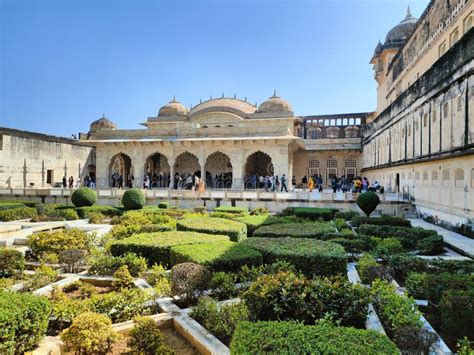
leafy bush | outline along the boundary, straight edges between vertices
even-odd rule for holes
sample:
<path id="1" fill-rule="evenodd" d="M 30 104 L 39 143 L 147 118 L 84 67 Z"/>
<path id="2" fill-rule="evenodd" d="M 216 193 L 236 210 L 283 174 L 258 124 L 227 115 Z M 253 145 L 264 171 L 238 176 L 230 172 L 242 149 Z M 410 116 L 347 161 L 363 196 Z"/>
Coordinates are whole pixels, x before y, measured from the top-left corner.
<path id="1" fill-rule="evenodd" d="M 191 231 L 209 234 L 228 235 L 231 241 L 239 242 L 243 240 L 247 237 L 247 230 L 246 225 L 240 222 L 227 220 L 228 219 L 205 217 L 200 218 L 188 218 L 177 221 L 176 228 L 180 231 Z"/>
<path id="2" fill-rule="evenodd" d="M 138 210 L 143 208 L 146 202 L 145 196 L 142 190 L 138 188 L 132 188 L 130 189 L 129 189 L 123 194 L 121 202 L 125 210 Z"/>
<path id="3" fill-rule="evenodd" d="M 380 202 L 379 196 L 375 193 L 370 191 L 366 191 L 368 192 L 361 193 L 357 198 L 356 202 L 360 209 L 369 217 L 371 213 L 375 210 Z"/>
<path id="4" fill-rule="evenodd" d="M 343 325 L 362 327 L 366 319 L 369 301 L 368 292 L 363 286 L 351 283 L 342 277 L 326 278 L 307 279 L 288 272 L 282 272 L 272 275 L 265 275 L 257 279 L 242 296 L 246 303 L 253 317 L 257 320 L 298 320 L 311 325 L 317 320 L 323 318 L 326 314 L 330 314 Z"/>
<path id="5" fill-rule="evenodd" d="M 216 272 L 215 274 L 214 272 L 210 281 L 209 288 L 210 290 L 211 288 L 213 297 L 218 298 L 216 299 L 222 300 L 229 299 L 235 296 L 236 290 L 236 275 L 231 273 L 221 272 Z"/>
<path id="6" fill-rule="evenodd" d="M 158 204 L 158 208 L 163 209 L 168 209 L 169 207 L 169 203 L 167 202 L 159 202 Z"/>
<path id="7" fill-rule="evenodd" d="M 247 225 L 247 236 L 249 237 L 253 236 L 253 232 L 261 226 L 266 225 L 270 225 L 280 223 L 289 223 L 297 221 L 297 217 L 293 215 L 291 216 L 286 216 L 282 217 L 265 215 L 249 215 L 235 218 L 234 219 Z"/>
<path id="8" fill-rule="evenodd" d="M 0 291 L 0 353 L 5 354 L 19 354 L 33 350 L 46 333 L 50 311 L 50 305 L 47 299 L 45 298 L 24 293 L 4 292 Z"/>
<path id="9" fill-rule="evenodd" d="M 438 340 L 438 336 L 434 333 L 423 328 L 408 326 L 399 329 L 394 336 L 394 340 L 397 346 L 402 352 L 402 354 L 429 354 L 432 344 Z"/>
<path id="10" fill-rule="evenodd" d="M 374 305 L 385 329 L 392 334 L 396 334 L 398 330 L 404 327 L 415 327 L 421 330 L 422 324 L 420 319 L 421 313 L 417 310 L 416 305 L 413 299 L 405 297 L 397 293 L 394 286 L 387 281 L 383 280 L 375 280 L 372 284 L 370 291 Z"/>
<path id="11" fill-rule="evenodd" d="M 174 266 L 171 270 L 171 290 L 172 294 L 181 296 L 184 301 L 191 301 L 198 297 L 202 291 L 206 289 L 211 279 L 211 274 L 207 268 L 197 264 L 186 262 Z"/>
<path id="12" fill-rule="evenodd" d="M 23 255 L 20 251 L 13 249 L 0 248 L 0 277 L 8 277 L 17 275 L 22 273 L 25 267 L 25 259 Z"/>
<path id="13" fill-rule="evenodd" d="M 348 211 L 339 211 L 335 213 L 334 218 L 341 218 L 347 221 L 351 220 L 353 217 L 358 216 L 359 216 L 359 213 L 356 211 L 346 210 Z"/>
<path id="14" fill-rule="evenodd" d="M 144 233 L 149 233 L 169 231 L 175 230 L 172 226 L 163 224 L 164 225 L 158 224 L 145 224 L 141 225 L 137 224 L 133 224 L 127 225 L 118 224 L 113 226 L 112 230 L 109 233 L 110 237 L 116 240 L 120 240 L 131 236 L 135 234 Z"/>
<path id="15" fill-rule="evenodd" d="M 291 263 L 284 261 L 278 261 L 271 264 L 267 264 L 261 265 L 257 267 L 249 267 L 246 265 L 242 266 L 240 272 L 236 274 L 238 282 L 252 282 L 256 280 L 260 277 L 267 274 L 275 274 L 281 272 L 287 272 L 296 273 L 296 269 Z"/>
<path id="16" fill-rule="evenodd" d="M 359 259 L 357 265 L 358 272 L 363 283 L 368 284 L 370 284 L 373 280 L 369 278 L 369 268 L 378 266 L 381 264 L 378 264 L 374 256 L 370 254 L 366 253 L 364 253 Z"/>
<path id="17" fill-rule="evenodd" d="M 260 252 L 246 245 L 229 241 L 221 241 L 217 242 L 213 242 L 190 245 L 180 245 L 172 247 L 170 253 L 170 263 L 174 265 L 184 262 L 191 262 L 207 266 L 216 271 L 237 271 L 243 265 L 258 265 L 262 264 L 262 256 Z"/>
<path id="18" fill-rule="evenodd" d="M 228 236 L 220 235 L 214 235 L 191 232 L 181 232 L 164 232 L 144 234 L 137 234 L 125 239 L 112 242 L 110 248 L 112 255 L 117 256 L 123 255 L 130 252 L 134 253 L 147 259 L 149 265 L 158 264 L 162 264 L 166 267 L 170 265 L 170 250 L 173 246 L 189 244 L 198 244 L 210 242 L 216 242 L 229 240 Z"/>
<path id="19" fill-rule="evenodd" d="M 398 217 L 383 215 L 379 218 L 374 218 L 357 215 L 352 218 L 351 223 L 353 226 L 357 227 L 364 224 L 377 225 L 385 225 L 396 226 L 411 227 L 411 223 L 410 221 L 400 217 Z"/>
<path id="20" fill-rule="evenodd" d="M 418 241 L 417 242 L 416 248 L 420 251 L 421 254 L 432 255 L 442 254 L 444 251 L 444 243 L 443 236 L 439 235 L 435 235 L 422 239 Z"/>
<path id="21" fill-rule="evenodd" d="M 355 236 L 351 235 L 342 235 L 333 239 L 328 239 L 329 242 L 337 243 L 344 247 L 345 251 L 349 253 L 362 253 L 367 251 L 371 251 L 376 245 L 374 238 L 363 235 L 359 235 Z"/>
<path id="22" fill-rule="evenodd" d="M 415 298 L 421 299 L 425 299 L 426 298 L 423 285 L 426 277 L 426 273 L 421 273 L 413 272 L 408 274 L 408 276 L 405 281 L 405 286 L 407 293 L 411 296 Z"/>
<path id="23" fill-rule="evenodd" d="M 110 206 L 107 206 L 96 205 L 92 206 L 78 207 L 76 210 L 80 218 L 89 218 L 90 213 L 100 213 L 108 217 L 112 217 L 121 215 L 122 214 L 122 210 L 118 208 Z"/>
<path id="24" fill-rule="evenodd" d="M 197 206 L 193 208 L 193 212 L 196 213 L 202 214 L 206 214 L 207 211 L 205 206 Z"/>
<path id="25" fill-rule="evenodd" d="M 0 211 L 6 210 L 8 209 L 12 209 L 26 207 L 26 205 L 22 203 L 16 202 L 0 202 Z"/>
<path id="26" fill-rule="evenodd" d="M 400 253 L 402 253 L 404 250 L 402 246 L 401 241 L 395 238 L 386 238 L 378 242 L 374 250 L 374 254 L 382 258 L 387 258 L 392 255 Z"/>
<path id="27" fill-rule="evenodd" d="M 424 294 L 426 298 L 430 303 L 434 305 L 438 305 L 443 295 L 446 290 L 465 290 L 474 289 L 474 275 L 454 275 L 446 273 L 436 274 L 430 274 L 425 275 L 422 285 Z"/>
<path id="28" fill-rule="evenodd" d="M 297 207 L 293 209 L 293 214 L 298 217 L 301 218 L 313 220 L 317 220 L 322 219 L 326 221 L 331 221 L 334 217 L 334 215 L 337 210 L 327 208 L 305 207 Z"/>
<path id="29" fill-rule="evenodd" d="M 72 273 L 77 272 L 78 266 L 83 263 L 86 255 L 86 250 L 80 249 L 67 249 L 60 252 L 58 256 L 58 262 L 62 264 L 67 271 Z"/>
<path id="30" fill-rule="evenodd" d="M 250 213 L 250 215 L 269 215 L 270 213 L 270 212 L 267 208 L 263 207 L 255 207 Z"/>
<path id="31" fill-rule="evenodd" d="M 365 354 L 369 355 L 382 354 L 399 354 L 397 347 L 385 336 L 373 330 L 366 330 L 343 327 L 335 327 L 326 323 L 315 325 L 306 325 L 295 322 L 249 322 L 243 321 L 238 324 L 230 345 L 231 354 L 268 354 L 272 353 L 281 355 L 300 354 Z"/>
<path id="32" fill-rule="evenodd" d="M 263 262 L 269 264 L 280 260 L 289 262 L 298 270 L 309 276 L 315 275 L 324 276 L 329 276 L 346 273 L 346 253 L 343 247 L 337 244 L 313 239 L 301 238 L 248 238 L 243 243 L 261 252 L 263 257 Z"/>
<path id="33" fill-rule="evenodd" d="M 231 213 L 243 215 L 241 214 L 249 214 L 248 208 L 244 207 L 234 206 L 221 206 L 214 208 L 215 213 L 216 212 Z"/>
<path id="34" fill-rule="evenodd" d="M 43 287 L 51 283 L 56 281 L 58 276 L 58 272 L 48 266 L 44 265 L 41 265 L 36 269 L 34 274 L 30 274 L 25 276 L 21 289 L 21 291 L 25 292 L 29 292 L 34 291 Z"/>
<path id="35" fill-rule="evenodd" d="M 134 286 L 133 279 L 126 265 L 122 265 L 113 275 L 114 279 L 112 284 L 114 288 L 121 289 L 126 289 L 131 288 Z"/>
<path id="36" fill-rule="evenodd" d="M 106 216 L 100 212 L 90 212 L 88 218 L 89 216 L 89 223 L 92 224 L 103 224 L 106 218 Z"/>
<path id="37" fill-rule="evenodd" d="M 201 297 L 196 305 L 192 309 L 190 316 L 201 324 L 221 341 L 228 346 L 232 337 L 232 336 L 238 323 L 249 319 L 249 312 L 244 303 L 227 304 L 219 306 L 215 300 L 207 297 Z"/>
<path id="38" fill-rule="evenodd" d="M 90 312 L 86 312 L 77 316 L 73 321 L 70 327 L 62 332 L 61 337 L 68 349 L 82 353 L 101 353 L 106 352 L 111 348 L 112 344 L 119 340 L 120 336 L 113 330 L 111 320 L 103 315 Z"/>
<path id="39" fill-rule="evenodd" d="M 443 292 L 439 305 L 439 309 L 441 317 L 441 326 L 444 331 L 458 339 L 466 336 L 470 339 L 474 339 L 474 288 L 472 287 L 468 290 L 450 289 Z"/>
<path id="40" fill-rule="evenodd" d="M 89 274 L 102 275 L 106 275 L 111 276 L 121 267 L 125 265 L 131 274 L 133 276 L 137 276 L 146 270 L 147 266 L 147 261 L 144 257 L 140 257 L 133 253 L 124 253 L 123 255 L 117 256 L 101 255 L 93 259 L 93 262 L 89 270 Z"/>
<path id="41" fill-rule="evenodd" d="M 134 319 L 134 326 L 129 333 L 129 339 L 127 343 L 131 350 L 140 354 L 170 354 L 175 352 L 165 344 L 165 340 L 160 328 L 152 318 L 148 317 L 138 317 Z"/>
<path id="42" fill-rule="evenodd" d="M 87 310 L 87 304 L 80 299 L 69 298 L 63 291 L 57 288 L 53 288 L 50 298 L 52 308 L 50 320 L 48 329 L 48 333 L 52 334 L 56 334 L 60 331 L 70 326 L 74 318 Z"/>
<path id="43" fill-rule="evenodd" d="M 4 210 L 0 210 L 0 221 L 12 221 L 32 218 L 37 215 L 37 212 L 35 208 L 27 207 L 19 207 L 17 208 L 8 209 Z"/>
<path id="44" fill-rule="evenodd" d="M 86 187 L 80 187 L 73 192 L 71 196 L 71 202 L 77 207 L 91 206 L 94 205 L 97 199 L 97 195 L 95 191 L 93 189 Z"/>
<path id="45" fill-rule="evenodd" d="M 27 245 L 36 256 L 40 256 L 45 253 L 53 253 L 57 255 L 63 250 L 74 249 L 79 249 L 90 250 L 92 246 L 92 236 L 78 229 L 62 229 L 57 231 L 36 233 L 28 237 L 27 241 Z"/>
<path id="46" fill-rule="evenodd" d="M 154 289 L 158 296 L 162 297 L 171 295 L 171 287 L 168 275 L 167 275 L 166 270 L 162 265 L 158 265 L 154 264 L 146 273 L 142 275 L 150 285 L 154 287 Z"/>
<path id="47" fill-rule="evenodd" d="M 260 227 L 253 233 L 253 237 L 279 238 L 282 237 L 305 238 L 324 239 L 334 235 L 337 231 L 332 223 L 324 222 L 308 222 L 304 223 L 290 223 L 266 225 Z"/>

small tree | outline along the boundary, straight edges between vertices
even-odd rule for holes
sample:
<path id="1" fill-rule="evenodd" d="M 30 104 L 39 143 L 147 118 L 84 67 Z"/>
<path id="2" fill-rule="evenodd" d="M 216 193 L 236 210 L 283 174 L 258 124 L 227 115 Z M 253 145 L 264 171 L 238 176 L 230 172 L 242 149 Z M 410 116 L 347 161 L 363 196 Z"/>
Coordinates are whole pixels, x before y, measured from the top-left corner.
<path id="1" fill-rule="evenodd" d="M 130 273 L 128 269 L 127 265 L 122 265 L 113 275 L 114 279 L 113 284 L 114 287 L 118 289 L 130 288 L 133 287 L 133 278 Z"/>
<path id="2" fill-rule="evenodd" d="M 78 271 L 78 267 L 83 261 L 87 253 L 86 250 L 80 249 L 68 249 L 66 250 L 60 251 L 58 257 L 58 261 L 62 264 L 66 266 L 68 272 L 72 272 L 73 273 Z"/>
<path id="3" fill-rule="evenodd" d="M 126 344 L 134 351 L 141 354 L 173 354 L 174 352 L 164 344 L 164 337 L 160 329 L 154 320 L 150 317 L 142 316 L 134 319 L 135 324 L 133 329 L 129 333 L 130 338 Z"/>
<path id="4" fill-rule="evenodd" d="M 380 202 L 379 196 L 376 193 L 368 191 L 363 193 L 359 195 L 356 202 L 360 209 L 369 217 L 371 213 L 375 210 Z"/>

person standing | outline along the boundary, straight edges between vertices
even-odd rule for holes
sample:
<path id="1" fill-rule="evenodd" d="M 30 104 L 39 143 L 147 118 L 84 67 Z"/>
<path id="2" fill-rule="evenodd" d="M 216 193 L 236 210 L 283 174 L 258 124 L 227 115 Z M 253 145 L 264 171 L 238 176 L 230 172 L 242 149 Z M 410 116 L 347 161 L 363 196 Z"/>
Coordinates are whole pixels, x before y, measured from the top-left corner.
<path id="1" fill-rule="evenodd" d="M 285 192 L 288 192 L 286 179 L 286 175 L 284 173 L 281 178 L 281 191 L 282 193 L 284 188 Z"/>
<path id="2" fill-rule="evenodd" d="M 69 187 L 71 190 L 74 186 L 74 180 L 73 176 L 70 176 L 69 181 Z"/>
<path id="3" fill-rule="evenodd" d="M 319 175 L 317 179 L 318 187 L 320 194 L 323 190 L 323 179 L 321 175 Z"/>
<path id="4" fill-rule="evenodd" d="M 66 175 L 64 175 L 63 178 L 63 187 L 66 188 L 67 186 L 67 182 Z"/>
<path id="5" fill-rule="evenodd" d="M 310 176 L 308 184 L 309 192 L 311 193 L 313 191 L 314 185 L 314 181 L 312 177 Z"/>
<path id="6" fill-rule="evenodd" d="M 308 183 L 308 179 L 306 175 L 304 175 L 304 177 L 302 179 L 302 187 L 304 191 L 306 190 Z"/>

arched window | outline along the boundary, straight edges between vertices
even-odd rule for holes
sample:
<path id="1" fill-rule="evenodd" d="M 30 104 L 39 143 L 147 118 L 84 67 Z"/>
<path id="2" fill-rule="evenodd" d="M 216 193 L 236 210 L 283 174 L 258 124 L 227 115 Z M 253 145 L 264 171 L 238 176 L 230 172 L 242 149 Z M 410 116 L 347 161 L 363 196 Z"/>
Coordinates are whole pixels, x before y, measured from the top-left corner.
<path id="1" fill-rule="evenodd" d="M 442 173 L 442 185 L 445 186 L 449 186 L 450 182 L 450 171 L 448 169 L 444 169 Z"/>
<path id="2" fill-rule="evenodd" d="M 439 185 L 438 184 L 438 172 L 437 170 L 433 170 L 431 174 L 432 185 L 435 186 Z"/>
<path id="3" fill-rule="evenodd" d="M 322 138 L 322 129 L 318 127 L 312 127 L 308 129 L 307 134 L 307 139 L 317 139 Z"/>
<path id="4" fill-rule="evenodd" d="M 308 163 L 308 176 L 310 176 L 321 175 L 320 162 L 320 161 L 315 159 L 311 159 Z"/>
<path id="5" fill-rule="evenodd" d="M 334 177 L 338 177 L 339 173 L 338 168 L 338 163 L 337 159 L 333 158 L 329 158 L 326 163 L 326 184 L 328 187 L 331 183 L 331 179 Z"/>
<path id="6" fill-rule="evenodd" d="M 463 187 L 464 185 L 464 170 L 462 169 L 456 169 L 455 174 L 455 187 Z"/>
<path id="7" fill-rule="evenodd" d="M 429 175 L 427 171 L 424 171 L 423 174 L 423 184 L 426 185 L 428 184 L 428 177 L 429 179 L 428 175 Z"/>
<path id="8" fill-rule="evenodd" d="M 326 129 L 326 137 L 329 138 L 339 138 L 340 133 L 340 129 L 337 127 L 330 127 Z"/>

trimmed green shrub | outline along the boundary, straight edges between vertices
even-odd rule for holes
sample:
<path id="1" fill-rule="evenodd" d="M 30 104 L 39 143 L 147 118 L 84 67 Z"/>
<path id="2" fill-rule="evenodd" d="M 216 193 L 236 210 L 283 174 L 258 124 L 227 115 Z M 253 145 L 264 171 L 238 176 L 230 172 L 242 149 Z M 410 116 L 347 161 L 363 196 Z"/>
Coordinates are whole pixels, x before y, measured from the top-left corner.
<path id="1" fill-rule="evenodd" d="M 121 201 L 123 206 L 125 210 L 138 210 L 143 208 L 146 202 L 145 196 L 142 190 L 138 188 L 133 188 L 126 190 L 122 197 Z"/>
<path id="2" fill-rule="evenodd" d="M 173 266 L 170 274 L 171 286 L 171 293 L 175 296 L 180 296 L 185 303 L 190 302 L 198 298 L 201 294 L 208 286 L 211 279 L 211 273 L 206 267 L 194 263 L 186 262 Z"/>
<path id="3" fill-rule="evenodd" d="M 110 206 L 109 206 L 93 205 L 95 206 L 78 207 L 76 210 L 80 218 L 89 218 L 90 213 L 100 213 L 108 217 L 113 217 L 118 216 L 122 214 L 122 209 Z"/>
<path id="4" fill-rule="evenodd" d="M 139 354 L 158 354 L 163 355 L 176 353 L 165 344 L 165 340 L 161 330 L 155 321 L 151 317 L 138 317 L 134 319 L 134 326 L 129 333 L 129 339 L 127 343 L 131 350 Z"/>
<path id="5" fill-rule="evenodd" d="M 26 205 L 22 203 L 16 202 L 0 202 L 0 211 L 1 211 L 9 209 L 19 208 L 26 207 Z"/>
<path id="6" fill-rule="evenodd" d="M 255 230 L 252 237 L 278 238 L 285 237 L 302 238 L 327 239 L 333 237 L 337 231 L 334 225 L 328 222 L 307 222 L 303 223 L 293 223 L 275 224 L 262 226 Z"/>
<path id="7" fill-rule="evenodd" d="M 92 264 L 88 271 L 90 274 L 111 276 L 121 267 L 125 265 L 131 274 L 131 275 L 136 277 L 146 270 L 147 266 L 147 261 L 144 257 L 140 257 L 133 253 L 124 253 L 123 255 L 117 256 L 101 255 L 93 259 Z"/>
<path id="8" fill-rule="evenodd" d="M 17 275 L 22 273 L 25 267 L 25 260 L 24 256 L 20 251 L 13 249 L 0 248 L 0 277 L 8 277 Z"/>
<path id="9" fill-rule="evenodd" d="M 283 223 L 289 223 L 297 221 L 297 217 L 293 215 L 291 216 L 285 216 L 281 217 L 277 216 L 261 215 L 246 215 L 248 216 L 238 217 L 234 219 L 247 225 L 247 236 L 249 237 L 253 236 L 253 232 L 261 226 L 265 225 L 269 225 Z"/>
<path id="10" fill-rule="evenodd" d="M 230 213 L 239 214 L 249 214 L 249 212 L 248 208 L 244 207 L 234 206 L 222 206 L 214 208 L 215 213 L 216 212 Z"/>
<path id="11" fill-rule="evenodd" d="M 424 285 L 425 280 L 427 273 L 422 273 L 413 272 L 409 273 L 405 281 L 405 287 L 408 294 L 413 297 L 419 299 L 425 299 L 426 297 L 423 285 Z"/>
<path id="12" fill-rule="evenodd" d="M 169 207 L 169 203 L 167 202 L 159 202 L 158 204 L 158 208 L 163 209 L 168 209 Z"/>
<path id="13" fill-rule="evenodd" d="M 296 322 L 244 322 L 239 323 L 234 333 L 230 346 L 231 354 L 277 354 L 282 355 L 305 354 L 364 354 L 368 355 L 389 354 L 395 355 L 399 353 L 397 346 L 384 335 L 372 330 L 366 330 L 343 327 L 336 327 L 326 323 L 322 323 L 318 325 L 306 325 Z"/>
<path id="14" fill-rule="evenodd" d="M 351 283 L 346 279 L 342 277 L 308 279 L 289 272 L 282 272 L 272 275 L 265 275 L 258 278 L 242 296 L 254 320 L 297 320 L 311 325 L 317 320 L 323 318 L 326 314 L 330 314 L 344 326 L 352 326 L 363 327 L 367 315 L 369 300 L 367 289 L 360 285 Z"/>
<path id="15" fill-rule="evenodd" d="M 474 275 L 454 275 L 446 273 L 442 273 L 440 274 L 427 274 L 424 276 L 422 286 L 424 295 L 429 302 L 434 305 L 438 305 L 443 295 L 446 290 L 465 290 L 474 289 Z"/>
<path id="16" fill-rule="evenodd" d="M 22 204 L 28 207 L 34 207 L 41 202 L 37 201 L 25 200 L 2 200 L 0 203 L 1 204 L 9 204 L 13 203 L 18 204 L 16 203 Z"/>
<path id="17" fill-rule="evenodd" d="M 27 238 L 27 245 L 36 256 L 40 256 L 46 253 L 53 253 L 57 255 L 63 250 L 74 249 L 79 249 L 90 250 L 92 246 L 93 237 L 78 229 L 64 229 L 51 232 L 45 232 L 33 234 Z"/>
<path id="18" fill-rule="evenodd" d="M 269 215 L 270 213 L 270 212 L 267 208 L 263 207 L 255 207 L 250 213 L 250 215 Z"/>
<path id="19" fill-rule="evenodd" d="M 34 274 L 29 274 L 25 276 L 22 284 L 21 291 L 24 292 L 31 292 L 41 288 L 51 283 L 56 281 L 58 277 L 58 272 L 48 266 L 44 265 L 41 265 L 36 269 Z"/>
<path id="20" fill-rule="evenodd" d="M 400 226 L 405 227 L 411 227 L 411 223 L 410 221 L 400 217 L 398 217 L 383 215 L 380 218 L 368 217 L 358 215 L 351 218 L 351 224 L 356 227 L 357 227 L 363 224 L 380 225 Z"/>
<path id="21" fill-rule="evenodd" d="M 296 207 L 293 211 L 294 215 L 300 218 L 313 220 L 317 220 L 322 219 L 326 221 L 331 221 L 334 217 L 334 215 L 337 210 L 327 208 L 305 207 Z"/>
<path id="22" fill-rule="evenodd" d="M 111 349 L 112 344 L 119 340 L 120 336 L 113 330 L 111 320 L 103 315 L 90 312 L 86 312 L 77 316 L 73 321 L 70 327 L 61 333 L 61 338 L 64 342 L 67 349 L 81 353 L 104 353 Z"/>
<path id="23" fill-rule="evenodd" d="M 219 306 L 216 301 L 208 297 L 201 297 L 196 306 L 193 307 L 191 311 L 190 316 L 205 327 L 209 331 L 225 344 L 229 345 L 232 336 L 238 323 L 249 319 L 249 313 L 245 303 L 226 304 Z"/>
<path id="24" fill-rule="evenodd" d="M 375 210 L 380 202 L 379 196 L 375 193 L 370 191 L 366 191 L 368 192 L 361 193 L 357 198 L 356 202 L 360 209 L 369 217 L 371 213 Z"/>
<path id="25" fill-rule="evenodd" d="M 35 208 L 27 207 L 18 207 L 16 208 L 8 209 L 4 210 L 0 210 L 0 221 L 12 221 L 32 218 L 37 215 L 37 212 Z"/>
<path id="26" fill-rule="evenodd" d="M 212 296 L 220 300 L 226 300 L 231 298 L 235 296 L 237 291 L 236 285 L 237 275 L 233 273 L 219 272 L 214 272 L 211 279 L 209 286 Z"/>
<path id="27" fill-rule="evenodd" d="M 385 259 L 392 255 L 404 252 L 404 250 L 400 240 L 395 238 L 384 238 L 378 242 L 373 252 L 377 256 Z"/>
<path id="28" fill-rule="evenodd" d="M 238 271 L 243 265 L 256 266 L 262 264 L 262 256 L 260 252 L 248 246 L 242 244 L 229 241 L 214 242 L 189 245 L 179 245 L 171 248 L 170 257 L 171 264 L 174 265 L 184 262 L 191 262 L 207 266 L 216 271 Z"/>
<path id="29" fill-rule="evenodd" d="M 170 260 L 170 250 L 172 246 L 191 244 L 197 244 L 211 242 L 228 241 L 230 237 L 222 235 L 214 235 L 192 232 L 183 232 L 175 231 L 173 232 L 163 232 L 143 234 L 137 234 L 125 239 L 112 242 L 110 248 L 112 255 L 117 256 L 123 255 L 130 252 L 134 253 L 147 259 L 148 265 L 161 264 L 167 267 L 171 265 Z"/>
<path id="30" fill-rule="evenodd" d="M 225 235 L 229 236 L 230 240 L 235 242 L 239 242 L 243 240 L 247 237 L 247 230 L 246 225 L 240 222 L 227 220 L 227 219 L 204 217 L 199 218 L 187 218 L 177 221 L 176 227 L 178 231 L 190 231 L 210 234 Z"/>
<path id="31" fill-rule="evenodd" d="M 77 207 L 91 206 L 94 205 L 97 199 L 97 195 L 95 191 L 93 189 L 86 187 L 80 187 L 73 192 L 71 196 L 71 202 Z"/>
<path id="32" fill-rule="evenodd" d="M 464 290 L 454 289 L 446 290 L 443 294 L 439 304 L 439 309 L 441 321 L 441 327 L 445 332 L 458 339 L 468 336 L 469 339 L 474 339 L 474 288 L 470 288 L 469 290 Z"/>
<path id="33" fill-rule="evenodd" d="M 34 349 L 46 333 L 50 311 L 50 304 L 46 298 L 23 293 L 5 292 L 0 292 L 0 353 L 5 354 L 20 354 Z"/>
<path id="34" fill-rule="evenodd" d="M 346 273 L 346 253 L 343 247 L 337 244 L 313 239 L 301 238 L 251 238 L 244 241 L 243 243 L 261 252 L 263 257 L 263 262 L 269 264 L 279 261 L 286 261 L 292 264 L 298 270 L 309 276 L 315 275 L 324 276 L 329 276 Z"/>
<path id="35" fill-rule="evenodd" d="M 374 238 L 363 235 L 356 235 L 358 236 L 350 235 L 341 235 L 336 238 L 332 239 L 328 239 L 329 242 L 337 243 L 344 247 L 345 251 L 349 253 L 362 253 L 367 251 L 371 251 L 376 245 Z"/>
<path id="36" fill-rule="evenodd" d="M 422 239 L 418 241 L 417 242 L 416 248 L 420 251 L 421 254 L 431 255 L 435 255 L 444 253 L 444 241 L 443 236 L 439 235 L 435 235 Z"/>
<path id="37" fill-rule="evenodd" d="M 341 218 L 347 221 L 351 220 L 353 217 L 358 216 L 359 216 L 359 213 L 356 211 L 349 210 L 345 211 L 339 211 L 335 213 L 334 218 Z"/>

